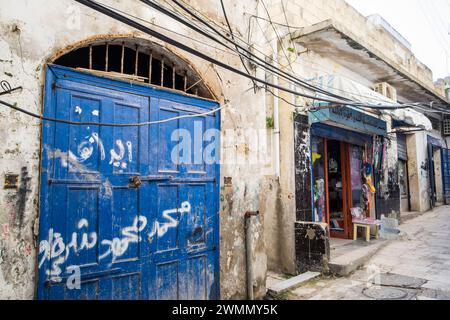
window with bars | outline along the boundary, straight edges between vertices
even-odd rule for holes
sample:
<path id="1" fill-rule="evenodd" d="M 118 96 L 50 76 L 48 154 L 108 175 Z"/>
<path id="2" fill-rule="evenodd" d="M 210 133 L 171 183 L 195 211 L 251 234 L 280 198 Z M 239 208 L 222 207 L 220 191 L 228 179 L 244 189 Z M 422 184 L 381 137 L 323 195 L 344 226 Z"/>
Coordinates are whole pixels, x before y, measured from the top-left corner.
<path id="1" fill-rule="evenodd" d="M 115 77 L 131 81 L 135 81 L 169 89 L 180 91 L 184 93 L 198 96 L 203 98 L 212 99 L 212 94 L 199 76 L 187 63 L 166 50 L 162 48 L 134 43 L 131 41 L 114 41 L 91 44 L 74 50 L 58 58 L 54 63 L 60 65 L 76 69 L 92 72 L 96 74 Z"/>

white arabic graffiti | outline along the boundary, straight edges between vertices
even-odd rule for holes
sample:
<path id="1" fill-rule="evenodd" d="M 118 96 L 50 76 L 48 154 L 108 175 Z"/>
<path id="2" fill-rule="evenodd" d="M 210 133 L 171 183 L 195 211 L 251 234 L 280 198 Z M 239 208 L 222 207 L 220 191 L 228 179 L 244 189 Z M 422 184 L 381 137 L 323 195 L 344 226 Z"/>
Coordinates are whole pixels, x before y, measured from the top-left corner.
<path id="1" fill-rule="evenodd" d="M 84 138 L 86 139 L 80 143 L 77 148 L 77 152 L 78 156 L 73 153 L 69 150 L 69 155 L 71 162 L 75 161 L 79 163 L 82 163 L 86 161 L 91 158 L 94 152 L 94 147 L 96 143 L 100 154 L 101 160 L 105 160 L 105 150 L 102 142 L 97 133 L 94 132 L 90 135 Z"/>
<path id="2" fill-rule="evenodd" d="M 82 110 L 80 106 L 76 106 L 75 109 L 75 113 L 79 114 L 80 116 L 82 112 Z"/>
<path id="3" fill-rule="evenodd" d="M 114 166 L 115 167 L 125 169 L 127 168 L 127 164 L 124 160 L 125 156 L 125 147 L 123 141 L 119 139 L 120 140 L 116 140 L 116 145 L 118 148 L 118 153 L 116 152 L 114 148 L 110 150 L 110 160 L 109 164 Z M 128 160 L 131 164 L 132 160 L 132 145 L 131 141 L 127 141 L 126 143 L 128 154 Z"/>
<path id="4" fill-rule="evenodd" d="M 63 272 L 61 266 L 68 261 L 69 257 L 73 254 L 79 255 L 81 251 L 94 249 L 98 243 L 98 236 L 96 232 L 89 232 L 89 222 L 85 219 L 81 219 L 76 226 L 78 230 L 72 233 L 70 238 L 70 242 L 66 243 L 62 237 L 61 233 L 55 232 L 53 228 L 49 228 L 48 239 L 40 241 L 39 248 L 39 255 L 42 255 L 39 261 L 39 269 L 43 266 L 46 261 L 50 262 L 50 268 L 45 271 L 50 280 L 56 282 L 62 282 L 61 275 Z M 106 239 L 101 241 L 101 245 L 106 247 L 106 251 L 98 258 L 102 260 L 112 255 L 112 262 L 123 256 L 128 251 L 130 244 L 140 243 L 142 239 L 141 235 L 147 226 L 147 218 L 143 216 L 135 216 L 132 226 L 124 227 L 121 231 L 121 238 L 117 237 L 110 240 Z M 189 202 L 183 202 L 180 208 L 172 209 L 163 211 L 162 216 L 166 221 L 164 222 L 155 221 L 148 235 L 150 242 L 154 236 L 162 237 L 172 228 L 177 228 L 179 220 L 171 215 L 177 213 L 181 214 L 190 212 L 191 206 Z M 73 272 L 77 273 L 77 266 L 70 266 L 70 271 L 68 267 L 66 272 Z M 73 279 L 69 277 L 73 283 Z"/>
<path id="5" fill-rule="evenodd" d="M 67 245 L 59 232 L 54 232 L 54 228 L 50 228 L 47 240 L 41 240 L 39 247 L 39 254 L 43 254 L 43 255 L 39 263 L 39 268 L 47 261 L 52 260 L 50 269 L 45 271 L 52 281 L 61 282 L 60 276 L 62 272 L 60 266 L 66 262 L 70 256 L 71 253 L 77 254 L 83 250 L 89 250 L 95 247 L 97 243 L 97 233 L 93 232 L 90 233 L 84 232 L 80 236 L 77 231 L 72 233 L 70 242 Z M 88 229 L 89 225 L 88 221 L 85 219 L 81 219 L 78 224 L 78 230 L 82 230 L 84 228 Z"/>
<path id="6" fill-rule="evenodd" d="M 112 254 L 113 262 L 117 258 L 123 256 L 127 251 L 130 243 L 140 243 L 141 239 L 140 233 L 144 230 L 147 225 L 147 220 L 144 216 L 140 216 L 135 218 L 132 226 L 124 228 L 121 233 L 123 237 L 121 238 L 114 238 L 111 240 L 102 240 L 101 244 L 108 247 L 107 251 L 99 257 L 100 260 L 104 259 Z"/>
<path id="7" fill-rule="evenodd" d="M 169 210 L 164 210 L 162 216 L 168 221 L 164 223 L 159 223 L 157 220 L 153 225 L 153 227 L 151 232 L 148 237 L 151 239 L 156 235 L 160 237 L 164 236 L 168 231 L 169 229 L 177 227 L 178 223 L 178 220 L 172 217 L 171 214 L 178 213 L 182 214 L 190 212 L 191 208 L 191 206 L 189 202 L 183 202 L 181 208 Z"/>

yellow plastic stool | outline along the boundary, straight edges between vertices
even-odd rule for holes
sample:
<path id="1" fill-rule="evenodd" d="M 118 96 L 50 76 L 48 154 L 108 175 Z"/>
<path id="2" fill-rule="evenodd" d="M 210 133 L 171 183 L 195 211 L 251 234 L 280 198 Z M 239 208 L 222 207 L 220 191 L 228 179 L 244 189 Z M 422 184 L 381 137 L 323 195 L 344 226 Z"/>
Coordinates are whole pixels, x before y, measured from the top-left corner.
<path id="1" fill-rule="evenodd" d="M 354 237 L 354 241 L 358 240 L 357 239 L 357 235 L 358 227 L 367 229 L 366 230 L 366 241 L 369 242 L 370 242 L 371 236 L 371 228 L 372 224 L 368 224 L 354 223 L 354 227 L 353 231 Z M 377 240 L 378 239 L 379 227 L 379 225 L 375 225 L 376 227 L 376 232 L 375 236 Z"/>

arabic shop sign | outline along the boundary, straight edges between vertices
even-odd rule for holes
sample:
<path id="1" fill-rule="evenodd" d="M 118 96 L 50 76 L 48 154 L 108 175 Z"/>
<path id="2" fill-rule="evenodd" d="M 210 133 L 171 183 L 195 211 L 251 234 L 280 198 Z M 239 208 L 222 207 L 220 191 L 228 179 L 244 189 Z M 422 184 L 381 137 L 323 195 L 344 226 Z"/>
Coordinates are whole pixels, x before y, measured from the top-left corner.
<path id="1" fill-rule="evenodd" d="M 325 123 L 333 125 L 343 126 L 355 131 L 363 132 L 365 133 L 385 136 L 387 130 L 387 126 L 386 122 L 376 117 L 355 109 L 347 107 L 339 107 L 337 108 L 333 108 L 325 109 L 314 112 L 310 112 L 309 118 L 311 124 L 316 123 Z"/>

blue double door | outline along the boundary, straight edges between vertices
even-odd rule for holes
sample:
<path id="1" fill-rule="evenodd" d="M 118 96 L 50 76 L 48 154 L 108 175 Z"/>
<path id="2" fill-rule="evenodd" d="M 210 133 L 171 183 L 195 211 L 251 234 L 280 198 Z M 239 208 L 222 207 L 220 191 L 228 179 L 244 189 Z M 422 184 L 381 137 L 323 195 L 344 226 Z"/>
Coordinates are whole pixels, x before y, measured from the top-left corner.
<path id="1" fill-rule="evenodd" d="M 43 142 L 40 207 L 40 225 L 38 299 L 219 299 L 218 240 L 218 163 L 197 155 L 206 149 L 213 150 L 208 159 L 218 157 L 218 141 L 204 139 L 203 133 L 220 127 L 218 114 L 201 117 L 187 117 L 165 122 L 164 120 L 208 111 L 217 107 L 215 103 L 154 89 L 130 85 L 117 81 L 99 78 L 62 67 L 50 66 L 47 75 L 45 116 L 88 124 L 78 125 L 45 121 L 43 127 Z M 110 124 L 139 123 L 148 121 L 159 122 L 151 125 L 137 126 L 101 126 L 96 123 Z"/>

